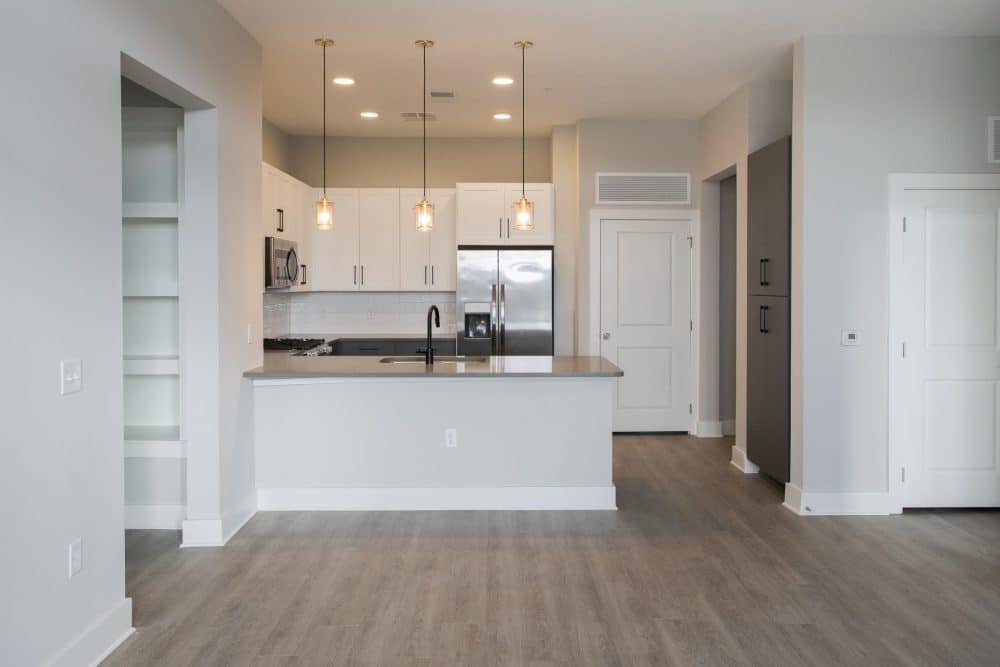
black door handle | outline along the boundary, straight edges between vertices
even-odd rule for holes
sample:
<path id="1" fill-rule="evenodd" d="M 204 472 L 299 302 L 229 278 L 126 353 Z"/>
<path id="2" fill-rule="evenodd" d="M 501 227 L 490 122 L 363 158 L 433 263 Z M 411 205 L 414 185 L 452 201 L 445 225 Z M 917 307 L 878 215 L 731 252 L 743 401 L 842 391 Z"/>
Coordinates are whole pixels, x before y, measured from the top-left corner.
<path id="1" fill-rule="evenodd" d="M 759 278 L 761 286 L 768 286 L 769 284 L 767 273 L 767 267 L 769 263 L 769 258 L 761 258 L 759 268 Z"/>
<path id="2" fill-rule="evenodd" d="M 769 307 L 765 305 L 759 307 L 759 332 L 765 334 L 769 333 L 769 329 L 767 328 L 766 315 L 767 311 Z"/>

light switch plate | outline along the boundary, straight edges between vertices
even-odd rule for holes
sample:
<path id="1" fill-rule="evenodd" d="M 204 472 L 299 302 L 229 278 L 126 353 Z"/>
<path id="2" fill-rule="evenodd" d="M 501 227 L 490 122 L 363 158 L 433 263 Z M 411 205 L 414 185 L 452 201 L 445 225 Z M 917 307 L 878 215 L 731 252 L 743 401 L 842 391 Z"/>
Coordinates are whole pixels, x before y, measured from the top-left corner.
<path id="1" fill-rule="evenodd" d="M 445 429 L 445 444 L 446 448 L 457 448 L 457 429 Z"/>
<path id="2" fill-rule="evenodd" d="M 71 578 L 82 570 L 82 539 L 78 539 L 70 543 L 68 553 L 68 577 Z"/>
<path id="3" fill-rule="evenodd" d="M 850 329 L 844 329 L 841 333 L 841 346 L 857 346 L 861 344 L 861 331 Z"/>
<path id="4" fill-rule="evenodd" d="M 60 394 L 64 395 L 81 391 L 82 387 L 82 365 L 80 359 L 68 359 L 60 361 Z"/>

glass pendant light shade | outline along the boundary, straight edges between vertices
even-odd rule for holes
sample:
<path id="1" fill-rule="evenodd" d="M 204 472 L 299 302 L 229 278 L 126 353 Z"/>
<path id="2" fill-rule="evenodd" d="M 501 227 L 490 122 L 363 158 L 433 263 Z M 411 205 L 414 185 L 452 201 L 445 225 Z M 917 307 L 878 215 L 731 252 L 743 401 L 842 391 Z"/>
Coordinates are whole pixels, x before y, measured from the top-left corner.
<path id="1" fill-rule="evenodd" d="M 534 228 L 533 213 L 533 203 L 527 200 L 523 192 L 521 197 L 514 205 L 514 228 L 520 231 L 530 231 Z"/>
<path id="2" fill-rule="evenodd" d="M 316 225 L 317 229 L 325 231 L 332 229 L 334 208 L 333 204 L 325 195 L 315 204 L 316 216 Z"/>
<path id="3" fill-rule="evenodd" d="M 434 211 L 433 204 L 425 198 L 418 203 L 415 209 L 415 218 L 416 230 L 422 232 L 427 232 L 432 231 L 434 219 Z"/>

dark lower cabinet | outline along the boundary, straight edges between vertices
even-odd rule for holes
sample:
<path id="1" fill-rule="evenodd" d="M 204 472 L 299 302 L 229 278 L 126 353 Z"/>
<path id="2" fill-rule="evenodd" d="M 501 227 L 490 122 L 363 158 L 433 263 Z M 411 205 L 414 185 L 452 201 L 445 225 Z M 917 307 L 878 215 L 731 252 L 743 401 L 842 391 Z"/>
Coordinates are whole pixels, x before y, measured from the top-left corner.
<path id="1" fill-rule="evenodd" d="M 748 299 L 747 386 L 747 456 L 764 473 L 782 483 L 789 482 L 790 365 L 790 332 L 789 301 L 787 297 L 760 296 L 750 295 Z"/>
<path id="2" fill-rule="evenodd" d="M 392 356 L 396 355 L 409 356 L 423 354 L 426 346 L 426 339 L 337 339 L 331 343 L 333 355 L 366 356 Z M 434 338 L 433 345 L 437 355 L 454 355 L 456 347 L 455 338 Z"/>

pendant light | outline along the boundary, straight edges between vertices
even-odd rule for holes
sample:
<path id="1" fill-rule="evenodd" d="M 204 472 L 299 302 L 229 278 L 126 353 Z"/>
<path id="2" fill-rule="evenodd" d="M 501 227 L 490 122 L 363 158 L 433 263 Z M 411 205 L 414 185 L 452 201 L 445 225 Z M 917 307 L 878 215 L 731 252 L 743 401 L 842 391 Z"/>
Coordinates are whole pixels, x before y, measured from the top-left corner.
<path id="1" fill-rule="evenodd" d="M 326 131 L 326 107 L 327 89 L 326 48 L 334 44 L 333 40 L 326 38 L 315 38 L 314 43 L 322 47 L 323 51 L 323 141 L 322 145 L 323 173 L 323 194 L 321 199 L 315 203 L 316 217 L 316 226 L 318 230 L 328 231 L 332 229 L 334 209 L 333 203 L 326 197 L 326 187 L 327 183 L 326 172 L 327 163 L 326 156 L 326 146 L 327 142 Z"/>
<path id="2" fill-rule="evenodd" d="M 534 228 L 533 211 L 533 203 L 527 200 L 525 193 L 525 148 L 526 144 L 525 117 L 525 51 L 533 46 L 533 41 L 518 41 L 513 45 L 522 51 L 522 173 L 522 196 L 514 205 L 514 228 L 520 231 L 530 231 Z"/>
<path id="3" fill-rule="evenodd" d="M 422 116 L 423 186 L 423 196 L 415 209 L 415 222 L 417 231 L 424 232 L 429 232 L 433 229 L 434 215 L 433 205 L 427 199 L 426 172 L 426 123 L 427 119 L 426 108 L 427 91 L 426 86 L 426 50 L 434 45 L 434 41 L 421 39 L 416 41 L 415 45 L 421 48 L 423 53 Z"/>

